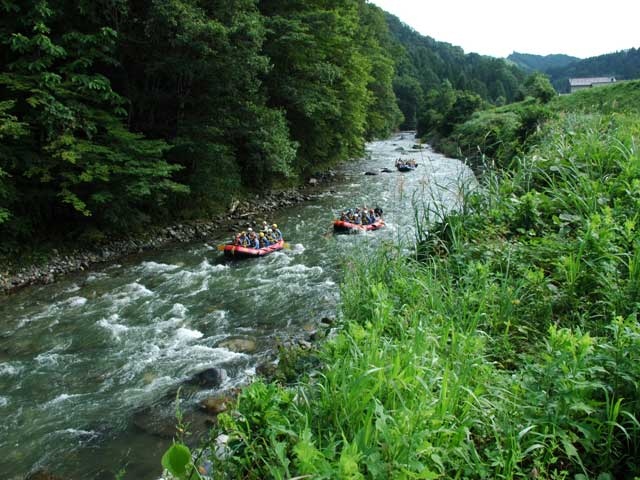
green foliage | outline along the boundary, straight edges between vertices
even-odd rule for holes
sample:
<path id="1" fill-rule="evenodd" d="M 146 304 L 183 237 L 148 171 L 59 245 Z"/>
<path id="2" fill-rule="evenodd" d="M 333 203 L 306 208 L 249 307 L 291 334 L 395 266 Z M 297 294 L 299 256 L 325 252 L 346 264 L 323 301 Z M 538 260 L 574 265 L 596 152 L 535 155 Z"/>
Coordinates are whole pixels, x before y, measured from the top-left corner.
<path id="1" fill-rule="evenodd" d="M 177 444 L 173 444 L 165 453 L 162 458 L 162 466 L 170 472 L 171 474 L 180 479 L 187 478 L 187 469 L 191 462 L 191 453 L 188 447 L 179 443 Z"/>
<path id="2" fill-rule="evenodd" d="M 564 95 L 556 98 L 550 105 L 560 111 L 607 114 L 616 113 L 640 113 L 640 81 L 629 81 L 627 82 L 621 82 L 601 88 L 595 88 L 582 90 L 569 95 Z"/>
<path id="3" fill-rule="evenodd" d="M 420 126 L 420 117 L 427 111 L 433 108 L 428 98 L 433 89 L 441 89 L 441 85 L 447 81 L 454 90 L 479 96 L 482 100 L 497 104 L 510 103 L 518 97 L 521 84 L 526 74 L 515 65 L 502 59 L 487 57 L 472 53 L 466 55 L 461 48 L 423 36 L 401 22 L 397 17 L 387 14 L 387 22 L 394 39 L 397 43 L 395 54 L 397 65 L 397 74 L 393 84 L 398 103 L 405 119 L 400 128 L 430 131 L 431 127 Z M 445 114 L 445 111 L 435 108 L 436 114 Z M 424 98 L 427 104 L 421 103 Z"/>
<path id="4" fill-rule="evenodd" d="M 476 94 L 466 91 L 454 90 L 449 82 L 445 80 L 439 88 L 431 91 L 423 103 L 423 110 L 418 122 L 417 135 L 421 137 L 436 138 L 446 137 L 451 134 L 455 126 L 464 122 L 476 111 L 486 106 L 481 97 Z"/>
<path id="5" fill-rule="evenodd" d="M 326 5 L 322 2 L 277 1 L 260 4 L 261 12 L 266 18 L 267 36 L 263 50 L 272 62 L 273 66 L 266 78 L 265 82 L 270 103 L 282 109 L 286 114 L 292 137 L 299 145 L 295 171 L 308 173 L 341 160 L 362 154 L 365 136 L 385 134 L 392 128 L 398 117 L 390 90 L 392 64 L 389 56 L 380 45 L 386 33 L 383 26 L 363 2 L 351 0 L 336 0 Z M 367 133 L 368 120 L 372 122 Z"/>
<path id="6" fill-rule="evenodd" d="M 287 386 L 256 384 L 250 387 L 217 431 L 231 436 L 234 453 L 218 466 L 232 477 L 281 478 L 309 475 L 322 478 L 633 478 L 640 474 L 640 394 L 639 251 L 637 231 L 639 157 L 636 145 L 640 129 L 637 116 L 564 116 L 551 120 L 534 139 L 529 151 L 485 175 L 483 188 L 466 195 L 461 211 L 442 214 L 434 224 L 418 225 L 417 257 L 407 259 L 400 247 L 386 246 L 377 254 L 350 265 L 341 293 L 343 320 L 337 333 L 319 352 L 323 368 Z M 521 116 L 507 110 L 491 112 L 509 129 L 509 135 L 517 138 Z"/>
<path id="7" fill-rule="evenodd" d="M 82 231 L 130 231 L 150 222 L 164 222 L 176 217 L 195 217 L 225 210 L 231 198 L 300 181 L 308 173 L 362 154 L 365 140 L 388 135 L 402 119 L 393 90 L 396 45 L 391 39 L 382 10 L 361 0 L 337 0 L 330 2 L 282 2 L 177 0 L 136 2 L 100 0 L 77 7 L 43 0 L 11 1 L 2 2 L 0 55 L 5 59 L 0 75 L 0 223 L 3 235 L 15 242 L 54 236 L 59 225 L 59 234 L 87 238 Z"/>
<path id="8" fill-rule="evenodd" d="M 552 68 L 562 68 L 580 60 L 579 58 L 567 55 L 559 54 L 554 54 L 543 56 L 516 52 L 512 52 L 506 59 L 515 63 L 527 71 L 534 71 L 543 72 L 543 73 Z"/>
<path id="9" fill-rule="evenodd" d="M 523 82 L 523 97 L 531 97 L 543 103 L 546 103 L 553 99 L 557 94 L 548 77 L 540 73 L 533 73 Z"/>
<path id="10" fill-rule="evenodd" d="M 163 141 L 151 141 L 127 130 L 122 119 L 126 101 L 112 89 L 111 81 L 100 72 L 115 64 L 116 32 L 107 26 L 90 25 L 84 31 L 76 24 L 84 18 L 75 18 L 67 25 L 60 25 L 61 11 L 52 9 L 46 0 L 20 3 L 19 14 L 2 20 L 2 31 L 7 34 L 2 46 L 3 54 L 7 60 L 6 69 L 0 73 L 0 97 L 3 101 L 3 128 L 6 139 L 0 152 L 0 172 L 5 171 L 11 180 L 11 187 L 2 189 L 11 219 L 4 226 L 4 232 L 19 238 L 39 230 L 53 219 L 73 219 L 80 224 L 82 217 L 95 216 L 95 222 L 113 227 L 127 227 L 122 222 L 163 199 L 168 192 L 183 192 L 187 189 L 169 179 L 179 167 L 170 165 L 162 158 L 167 146 Z"/>
<path id="11" fill-rule="evenodd" d="M 543 72 L 549 75 L 554 86 L 560 92 L 567 93 L 570 91 L 569 78 L 582 77 L 592 77 L 611 76 L 615 77 L 619 80 L 636 80 L 640 78 L 640 48 L 636 47 L 594 57 L 593 57 L 570 63 L 564 66 L 555 66 L 546 68 Z"/>

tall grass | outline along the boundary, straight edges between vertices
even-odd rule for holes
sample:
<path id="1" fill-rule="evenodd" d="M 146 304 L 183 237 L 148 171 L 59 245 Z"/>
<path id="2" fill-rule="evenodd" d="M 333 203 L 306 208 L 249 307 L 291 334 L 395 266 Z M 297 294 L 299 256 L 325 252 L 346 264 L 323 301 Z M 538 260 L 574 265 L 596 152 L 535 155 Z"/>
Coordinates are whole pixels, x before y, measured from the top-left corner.
<path id="1" fill-rule="evenodd" d="M 266 384 L 259 380 L 244 390 L 231 413 L 221 415 L 217 433 L 229 435 L 225 457 L 211 454 L 216 478 L 312 478 L 317 479 L 554 478 L 632 478 L 640 475 L 640 326 L 637 315 L 640 305 L 640 242 L 637 227 L 640 204 L 640 159 L 635 143 L 640 127 L 638 117 L 563 116 L 545 130 L 537 147 L 513 161 L 510 170 L 487 174 L 483 188 L 465 191 L 461 207 L 449 213 L 416 211 L 417 237 L 416 256 L 406 257 L 399 246 L 383 246 L 378 254 L 350 266 L 342 288 L 342 319 L 337 333 L 314 353 L 320 369 L 303 371 L 295 384 Z"/>

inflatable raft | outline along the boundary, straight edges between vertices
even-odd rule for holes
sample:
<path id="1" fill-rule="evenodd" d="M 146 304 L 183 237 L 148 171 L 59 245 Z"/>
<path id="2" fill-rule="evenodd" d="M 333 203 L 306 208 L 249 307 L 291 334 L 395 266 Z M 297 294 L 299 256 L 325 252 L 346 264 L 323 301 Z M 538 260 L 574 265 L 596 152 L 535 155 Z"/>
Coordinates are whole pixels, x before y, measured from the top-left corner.
<path id="1" fill-rule="evenodd" d="M 407 165 L 400 165 L 396 167 L 398 168 L 397 169 L 402 172 L 407 172 L 415 170 L 416 167 L 415 166 Z"/>
<path id="2" fill-rule="evenodd" d="M 333 224 L 335 232 L 342 233 L 356 233 L 360 231 L 369 231 L 376 230 L 383 227 L 385 224 L 382 219 L 378 219 L 375 223 L 371 224 L 364 225 L 360 224 L 356 224 L 344 221 L 339 220 L 335 220 Z"/>
<path id="3" fill-rule="evenodd" d="M 258 249 L 229 244 L 224 245 L 223 251 L 225 256 L 231 258 L 246 258 L 261 257 L 284 248 L 284 240 L 281 240 L 269 246 Z"/>

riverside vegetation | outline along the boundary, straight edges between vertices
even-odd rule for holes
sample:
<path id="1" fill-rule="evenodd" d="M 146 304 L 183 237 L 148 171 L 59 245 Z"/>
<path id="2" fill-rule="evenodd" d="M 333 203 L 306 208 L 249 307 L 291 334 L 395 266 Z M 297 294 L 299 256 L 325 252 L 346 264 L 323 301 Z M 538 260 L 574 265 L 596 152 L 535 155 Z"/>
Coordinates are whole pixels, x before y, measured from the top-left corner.
<path id="1" fill-rule="evenodd" d="M 482 177 L 482 187 L 466 194 L 461 210 L 447 215 L 432 215 L 428 201 L 416 202 L 417 240 L 415 254 L 408 257 L 393 245 L 382 248 L 377 256 L 347 263 L 348 274 L 342 290 L 342 320 L 336 334 L 309 357 L 287 354 L 277 382 L 257 381 L 242 391 L 232 410 L 221 415 L 211 438 L 228 435 L 225 445 L 211 441 L 202 451 L 214 478 L 311 478 L 380 479 L 491 478 L 590 479 L 637 478 L 640 474 L 640 326 L 637 315 L 640 305 L 640 151 L 637 144 L 640 133 L 640 82 L 577 94 L 542 105 L 546 120 L 515 142 L 515 129 L 494 130 L 492 122 L 469 121 L 510 148 L 496 148 Z M 166 454 L 162 464 L 180 478 L 197 477 L 189 450 L 178 441 Z M 476 114 L 490 120 L 504 114 L 518 124 L 517 112 L 528 112 L 532 103 L 515 104 L 510 111 L 489 111 Z M 469 124 L 456 126 L 457 132 L 472 131 Z M 614 100 L 626 88 L 625 103 Z"/>
<path id="2" fill-rule="evenodd" d="M 465 53 L 460 48 L 422 36 L 365 0 L 296 1 L 218 0 L 106 0 L 71 2 L 48 0 L 9 0 L 0 2 L 0 248 L 0 264 L 37 262 L 54 248 L 83 248 L 146 232 L 151 227 L 209 218 L 224 213 L 235 200 L 254 199 L 258 193 L 289 188 L 337 163 L 363 155 L 365 141 L 385 137 L 399 126 L 412 130 L 426 93 L 437 88 L 446 77 L 455 90 L 467 90 L 485 101 L 503 103 L 516 99 L 526 73 L 503 60 Z"/>

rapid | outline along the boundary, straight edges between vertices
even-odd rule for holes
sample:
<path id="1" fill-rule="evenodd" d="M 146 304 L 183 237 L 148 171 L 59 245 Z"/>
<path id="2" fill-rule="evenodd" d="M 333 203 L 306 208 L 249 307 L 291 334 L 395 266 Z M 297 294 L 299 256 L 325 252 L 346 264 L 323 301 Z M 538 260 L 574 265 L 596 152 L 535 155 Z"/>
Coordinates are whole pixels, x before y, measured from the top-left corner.
<path id="1" fill-rule="evenodd" d="M 371 254 L 382 242 L 402 243 L 409 250 L 414 240 L 415 208 L 444 212 L 460 204 L 463 189 L 474 188 L 473 174 L 462 162 L 439 155 L 428 148 L 416 149 L 413 132 L 402 132 L 389 139 L 368 143 L 365 157 L 341 166 L 337 183 L 317 187 L 319 195 L 315 199 L 280 211 L 267 221 L 277 223 L 290 247 L 263 258 L 228 262 L 215 247 L 229 239 L 228 231 L 205 243 L 182 244 L 129 257 L 116 263 L 65 277 L 54 284 L 26 288 L 0 301 L 0 478 L 22 480 L 31 473 L 43 470 L 67 479 L 112 479 L 123 468 L 125 479 L 157 479 L 161 473 L 160 457 L 170 443 L 175 424 L 175 400 L 176 390 L 201 371 L 216 367 L 227 374 L 216 388 L 183 387 L 181 408 L 196 412 L 198 403 L 205 397 L 246 384 L 256 375 L 256 366 L 272 357 L 275 344 L 303 338 L 316 328 L 321 319 L 339 317 L 340 283 L 344 266 L 354 259 Z M 332 220 L 341 210 L 362 205 L 383 207 L 386 226 L 382 230 L 355 235 L 333 235 Z M 419 165 L 415 172 L 400 173 L 393 166 L 398 157 L 415 159 Z M 227 347 L 229 339 L 246 341 L 252 348 L 239 352 Z M 203 427 L 195 415 L 193 428 Z"/>

